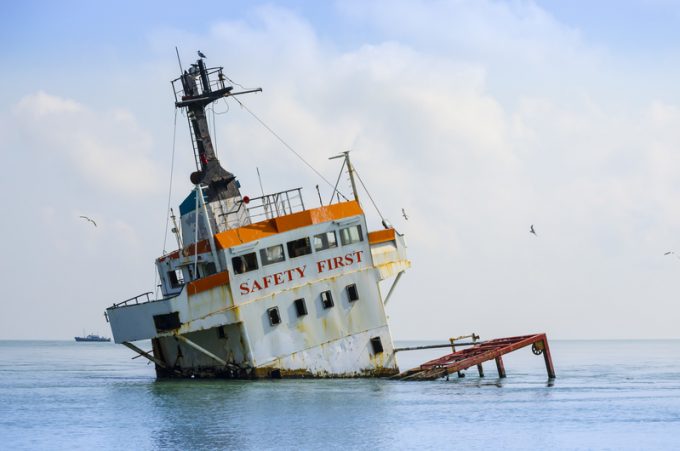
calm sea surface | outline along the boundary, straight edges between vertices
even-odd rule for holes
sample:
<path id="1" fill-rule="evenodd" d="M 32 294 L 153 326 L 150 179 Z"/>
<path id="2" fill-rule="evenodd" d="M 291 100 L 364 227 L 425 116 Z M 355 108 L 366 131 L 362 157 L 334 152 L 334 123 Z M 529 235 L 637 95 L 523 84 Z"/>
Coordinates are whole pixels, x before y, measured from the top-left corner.
<path id="1" fill-rule="evenodd" d="M 377 380 L 173 381 L 156 382 L 153 367 L 122 346 L 109 343 L 82 343 L 55 341 L 0 341 L 0 449 L 88 449 L 164 450 L 227 449 L 454 449 L 479 450 L 526 449 L 547 450 L 570 449 L 680 449 L 680 341 L 551 341 L 557 379 L 549 386 L 542 357 L 535 357 L 528 348 L 505 357 L 507 379 L 497 379 L 494 363 L 485 365 L 487 377 L 481 380 L 471 368 L 465 378 L 427 382 L 405 382 Z M 400 353 L 399 364 L 403 370 L 442 353 Z"/>

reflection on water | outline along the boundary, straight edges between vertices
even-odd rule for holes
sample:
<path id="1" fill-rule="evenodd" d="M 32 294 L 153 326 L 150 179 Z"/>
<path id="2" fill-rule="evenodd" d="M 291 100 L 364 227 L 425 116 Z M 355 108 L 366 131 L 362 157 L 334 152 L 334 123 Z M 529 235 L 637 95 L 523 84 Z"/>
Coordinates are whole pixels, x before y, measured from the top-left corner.
<path id="1" fill-rule="evenodd" d="M 0 431 L 5 449 L 292 449 L 395 449 L 422 448 L 511 449 L 563 449 L 586 448 L 639 449 L 642 442 L 649 449 L 674 449 L 680 424 L 680 341 L 632 342 L 553 342 L 551 348 L 558 378 L 551 382 L 547 380 L 543 359 L 528 351 L 504 356 L 507 379 L 498 379 L 493 363 L 484 367 L 487 378 L 479 378 L 474 367 L 462 379 L 452 375 L 449 381 L 413 382 L 368 379 L 352 380 L 289 380 L 239 381 L 183 380 L 155 381 L 153 367 L 134 359 L 126 348 L 106 343 L 34 342 L 0 342 Z M 424 355 L 399 355 L 399 362 L 404 369 L 431 358 Z"/>

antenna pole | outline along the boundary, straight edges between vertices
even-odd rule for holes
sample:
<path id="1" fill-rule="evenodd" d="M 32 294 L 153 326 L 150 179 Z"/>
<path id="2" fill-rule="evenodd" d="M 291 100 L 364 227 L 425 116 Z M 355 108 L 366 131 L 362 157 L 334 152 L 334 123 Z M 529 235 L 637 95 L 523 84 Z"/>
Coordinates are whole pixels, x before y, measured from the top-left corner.
<path id="1" fill-rule="evenodd" d="M 175 46 L 175 48 L 179 65 L 180 71 L 181 74 L 183 70 L 183 68 L 180 57 L 177 46 Z"/>
<path id="2" fill-rule="evenodd" d="M 322 205 L 323 207 L 323 203 L 322 198 L 320 192 L 319 186 L 320 185 L 316 184 L 316 189 L 319 199 L 321 207 Z"/>
<path id="3" fill-rule="evenodd" d="M 257 175 L 258 175 L 258 179 L 261 190 L 262 195 L 264 198 L 265 194 L 263 188 L 262 182 L 259 169 L 260 168 L 256 167 Z"/>
<path id="4" fill-rule="evenodd" d="M 350 161 L 350 157 L 349 155 L 350 151 L 345 151 L 344 154 L 347 165 L 354 197 L 357 202 L 359 201 L 358 193 L 354 177 L 354 169 Z"/>
<path id="5" fill-rule="evenodd" d="M 176 238 L 178 244 L 178 248 L 181 249 L 183 248 L 179 229 L 176 221 L 176 217 L 172 208 L 170 210 L 171 214 L 171 218 L 173 223 L 173 227 L 172 231 L 174 234 Z"/>

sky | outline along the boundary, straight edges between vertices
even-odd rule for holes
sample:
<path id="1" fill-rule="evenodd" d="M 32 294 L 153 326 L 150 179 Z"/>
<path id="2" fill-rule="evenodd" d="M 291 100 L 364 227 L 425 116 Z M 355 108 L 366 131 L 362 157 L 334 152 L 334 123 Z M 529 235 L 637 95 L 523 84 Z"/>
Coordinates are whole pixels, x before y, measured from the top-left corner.
<path id="1" fill-rule="evenodd" d="M 102 313 L 107 306 L 155 288 L 155 258 L 172 248 L 173 238 L 166 234 L 168 204 L 176 207 L 191 190 L 192 156 L 185 117 L 175 115 L 170 80 L 179 76 L 175 46 L 185 66 L 201 51 L 239 85 L 264 90 L 239 99 L 328 180 L 336 180 L 340 167 L 330 156 L 351 149 L 353 163 L 382 214 L 406 237 L 412 264 L 386 308 L 396 340 L 441 339 L 475 332 L 486 338 L 542 332 L 555 339 L 635 339 L 680 338 L 680 88 L 680 3 L 666 0 L 582 1 L 500 1 L 478 0 L 424 1 L 253 2 L 249 1 L 159 2 L 26 1 L 5 5 L 0 21 L 2 80 L 0 87 L 0 185 L 4 214 L 0 224 L 6 257 L 1 263 L 0 339 L 69 339 L 86 331 L 111 335 Z M 302 187 L 307 205 L 317 206 L 316 183 L 327 200 L 332 190 L 243 108 L 231 100 L 216 104 L 214 111 L 217 152 L 224 166 L 239 177 L 243 194 L 259 195 L 258 168 L 267 192 Z M 362 191 L 360 197 L 372 230 L 381 228 L 378 214 Z M 78 217 L 82 214 L 95 219 L 97 228 Z"/>

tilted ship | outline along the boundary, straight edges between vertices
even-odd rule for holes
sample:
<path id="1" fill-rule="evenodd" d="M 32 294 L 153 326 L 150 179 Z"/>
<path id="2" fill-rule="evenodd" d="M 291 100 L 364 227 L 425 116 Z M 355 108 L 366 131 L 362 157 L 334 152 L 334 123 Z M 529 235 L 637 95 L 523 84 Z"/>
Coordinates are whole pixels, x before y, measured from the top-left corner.
<path id="1" fill-rule="evenodd" d="M 354 200 L 337 200 L 317 208 L 305 208 L 301 187 L 252 198 L 242 195 L 236 176 L 223 168 L 213 149 L 205 108 L 217 100 L 259 90 L 235 92 L 220 67 L 207 68 L 203 56 L 173 82 L 176 108 L 186 110 L 197 169 L 190 178 L 194 188 L 180 206 L 180 224 L 174 228 L 179 248 L 156 259 L 162 297 L 153 300 L 149 292 L 115 304 L 105 310 L 115 340 L 154 362 L 158 378 L 187 377 L 231 377 L 238 378 L 287 377 L 366 377 L 396 375 L 398 370 L 385 307 L 401 275 L 411 265 L 406 256 L 404 237 L 384 221 L 385 229 L 369 232 L 364 212 L 358 200 L 349 153 L 343 154 L 354 192 Z M 152 349 L 146 352 L 134 342 L 151 339 Z"/>

